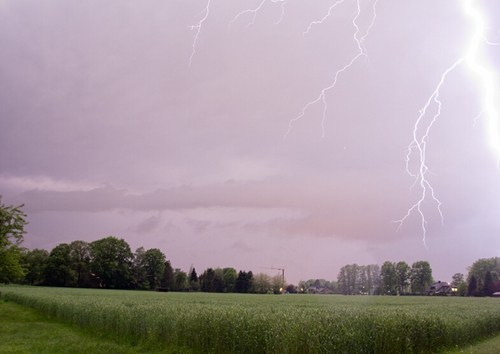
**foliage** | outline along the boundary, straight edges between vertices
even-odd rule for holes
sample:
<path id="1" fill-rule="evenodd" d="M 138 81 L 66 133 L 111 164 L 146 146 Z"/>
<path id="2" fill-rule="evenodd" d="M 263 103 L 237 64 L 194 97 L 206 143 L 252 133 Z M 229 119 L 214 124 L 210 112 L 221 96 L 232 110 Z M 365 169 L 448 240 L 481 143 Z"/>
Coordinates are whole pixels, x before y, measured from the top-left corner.
<path id="1" fill-rule="evenodd" d="M 451 284 L 455 286 L 457 286 L 464 281 L 464 274 L 460 273 L 455 273 L 452 277 L 453 280 Z"/>
<path id="2" fill-rule="evenodd" d="M 239 293 L 247 293 L 251 290 L 253 283 L 253 275 L 252 271 L 247 272 L 245 271 L 240 271 L 236 280 L 235 290 Z"/>
<path id="3" fill-rule="evenodd" d="M 65 243 L 62 243 L 52 249 L 48 258 L 44 269 L 45 285 L 54 286 L 75 286 L 77 282 L 77 275 L 71 265 L 71 246 Z"/>
<path id="4" fill-rule="evenodd" d="M 8 283 L 21 278 L 25 275 L 26 271 L 22 263 L 23 253 L 24 249 L 19 246 L 23 240 L 23 236 L 26 232 L 23 228 L 29 223 L 24 219 L 28 216 L 20 210 L 24 205 L 16 206 L 6 206 L 2 204 L 0 195 L 0 282 Z"/>
<path id="5" fill-rule="evenodd" d="M 484 280 L 487 272 L 490 271 L 494 281 L 498 281 L 500 272 L 500 257 L 494 257 L 492 258 L 486 258 L 480 259 L 473 263 L 468 269 L 469 273 L 467 279 L 468 282 L 473 274 L 475 276 L 476 280 L 480 279 Z"/>
<path id="6" fill-rule="evenodd" d="M 428 261 L 419 261 L 412 264 L 411 275 L 411 286 L 413 294 L 425 294 L 427 290 L 433 281 L 432 274 L 432 270 Z"/>
<path id="7" fill-rule="evenodd" d="M 44 275 L 45 273 L 45 266 L 49 257 L 49 253 L 45 250 L 38 249 L 34 249 L 31 251 L 29 251 L 24 255 L 23 262 L 26 266 L 27 272 L 25 276 L 25 280 L 27 284 L 32 285 L 40 285 L 44 283 L 45 279 Z"/>
<path id="8" fill-rule="evenodd" d="M 174 285 L 175 287 L 174 280 L 174 276 L 173 269 L 171 265 L 170 261 L 167 260 L 164 264 L 165 266 L 161 282 L 161 287 L 170 290 L 174 290 Z"/>
<path id="9" fill-rule="evenodd" d="M 78 326 L 91 329 L 97 333 L 112 333 L 120 338 L 134 338 L 143 344 L 188 346 L 200 352 L 211 353 L 434 353 L 440 350 L 466 344 L 500 332 L 500 312 L 497 299 L 486 298 L 434 297 L 354 297 L 289 295 L 283 296 L 235 295 L 196 293 L 174 293 L 107 291 L 96 289 L 66 289 L 19 287 L 3 287 L 2 296 L 10 300 L 30 306 L 52 317 L 71 322 Z"/>
<path id="10" fill-rule="evenodd" d="M 472 275 L 469 280 L 468 283 L 467 292 L 467 296 L 474 296 L 476 295 L 477 281 L 475 276 L 473 275 Z"/>
<path id="11" fill-rule="evenodd" d="M 395 265 L 389 261 L 387 261 L 382 264 L 380 275 L 380 284 L 379 288 L 380 290 L 380 294 L 385 295 L 392 295 L 396 294 L 398 282 L 398 277 Z"/>
<path id="12" fill-rule="evenodd" d="M 132 287 L 133 282 L 132 271 L 132 265 L 133 255 L 127 242 L 122 239 L 118 239 L 112 236 L 107 237 L 90 243 L 90 250 L 91 270 L 101 287 L 108 288 L 126 289 Z"/>

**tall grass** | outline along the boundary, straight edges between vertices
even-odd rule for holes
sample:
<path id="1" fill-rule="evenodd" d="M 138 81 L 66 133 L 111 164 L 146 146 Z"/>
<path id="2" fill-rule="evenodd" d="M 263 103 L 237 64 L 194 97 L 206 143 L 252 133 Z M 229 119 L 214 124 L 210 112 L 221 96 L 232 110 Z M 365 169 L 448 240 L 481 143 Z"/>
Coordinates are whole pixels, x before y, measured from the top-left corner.
<path id="1" fill-rule="evenodd" d="M 357 297 L 306 295 L 285 295 L 281 296 L 192 293 L 164 293 L 56 288 L 6 287 L 1 289 L 5 298 L 34 308 L 50 316 L 101 332 L 113 333 L 119 337 L 133 337 L 146 344 L 165 346 L 187 346 L 205 353 L 433 353 L 441 349 L 462 345 L 500 332 L 500 303 L 498 299 L 480 298 L 396 297 Z"/>

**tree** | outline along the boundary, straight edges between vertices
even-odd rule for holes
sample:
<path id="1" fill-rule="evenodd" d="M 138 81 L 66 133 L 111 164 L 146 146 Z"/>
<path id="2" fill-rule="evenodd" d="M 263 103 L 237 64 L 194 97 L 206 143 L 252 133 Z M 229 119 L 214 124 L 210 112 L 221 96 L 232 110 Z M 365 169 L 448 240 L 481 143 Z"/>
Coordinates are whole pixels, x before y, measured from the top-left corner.
<path id="1" fill-rule="evenodd" d="M 270 288 L 271 290 L 271 277 L 267 274 L 263 273 L 259 273 L 254 276 L 253 286 L 254 284 L 254 291 L 259 294 L 263 294 L 267 293 Z"/>
<path id="2" fill-rule="evenodd" d="M 452 277 L 452 285 L 457 286 L 464 281 L 464 274 L 460 273 L 455 273 Z"/>
<path id="3" fill-rule="evenodd" d="M 23 260 L 26 266 L 27 272 L 25 276 L 25 281 L 30 285 L 42 285 L 45 279 L 44 274 L 44 270 L 49 256 L 49 252 L 45 250 L 39 249 L 35 249 L 26 253 Z"/>
<path id="4" fill-rule="evenodd" d="M 131 288 L 133 284 L 132 269 L 132 265 L 133 255 L 128 244 L 125 240 L 110 236 L 109 237 L 94 241 L 90 245 L 91 270 L 102 287 L 107 288 L 126 289 Z"/>
<path id="5" fill-rule="evenodd" d="M 283 291 L 285 287 L 285 282 L 282 275 L 281 274 L 277 274 L 271 278 L 271 284 L 274 294 L 281 294 Z"/>
<path id="6" fill-rule="evenodd" d="M 145 259 L 144 255 L 145 253 L 144 247 L 139 247 L 134 254 L 134 258 L 132 264 L 132 269 L 135 286 L 136 288 L 144 290 L 150 288 L 150 285 L 147 279 L 147 275 L 145 267 Z"/>
<path id="7" fill-rule="evenodd" d="M 238 277 L 237 271 L 233 268 L 224 268 L 223 271 L 224 291 L 225 292 L 231 293 L 235 291 L 237 277 Z"/>
<path id="8" fill-rule="evenodd" d="M 395 268 L 397 280 L 397 286 L 399 294 L 406 294 L 407 292 L 408 287 L 410 283 L 409 282 L 411 273 L 410 272 L 410 267 L 406 262 L 402 261 L 401 261 L 397 263 Z"/>
<path id="9" fill-rule="evenodd" d="M 211 268 L 207 268 L 199 277 L 200 289 L 203 292 L 214 292 L 215 290 L 213 286 L 213 280 L 215 275 L 215 271 Z"/>
<path id="10" fill-rule="evenodd" d="M 429 288 L 433 281 L 432 274 L 432 270 L 428 261 L 419 261 L 412 264 L 411 275 L 411 284 L 412 292 L 416 294 L 425 294 L 427 289 Z"/>
<path id="11" fill-rule="evenodd" d="M 396 294 L 398 283 L 398 276 L 396 271 L 396 267 L 393 262 L 385 261 L 381 268 L 380 275 L 380 294 L 387 295 Z"/>
<path id="12" fill-rule="evenodd" d="M 177 267 L 174 271 L 174 290 L 177 291 L 185 291 L 187 286 L 187 282 L 188 278 L 186 273 Z"/>
<path id="13" fill-rule="evenodd" d="M 150 289 L 154 289 L 161 285 L 161 281 L 163 273 L 164 273 L 166 256 L 158 249 L 153 248 L 146 251 L 143 256 L 143 265 L 146 275 L 146 280 L 148 281 Z"/>
<path id="14" fill-rule="evenodd" d="M 253 283 L 253 275 L 252 271 L 247 272 L 243 271 L 239 271 L 237 279 L 235 288 L 236 292 L 241 293 L 248 293 L 252 287 Z"/>
<path id="15" fill-rule="evenodd" d="M 494 292 L 494 284 L 491 272 L 488 270 L 486 273 L 483 288 L 483 296 L 491 296 Z"/>
<path id="16" fill-rule="evenodd" d="M 472 297 L 476 295 L 477 282 L 476 278 L 473 273 L 469 279 L 467 289 L 467 296 L 471 296 Z"/>
<path id="17" fill-rule="evenodd" d="M 73 268 L 70 254 L 71 250 L 70 245 L 62 243 L 52 249 L 47 260 L 44 270 L 44 275 L 45 281 L 44 285 L 65 287 L 66 286 L 76 286 L 77 275 Z"/>
<path id="18" fill-rule="evenodd" d="M 196 271 L 194 267 L 191 267 L 191 268 L 188 274 L 189 280 L 189 284 L 191 292 L 192 291 L 199 291 L 200 286 L 199 285 L 198 277 Z"/>
<path id="19" fill-rule="evenodd" d="M 472 266 L 468 267 L 468 271 L 469 271 L 467 279 L 469 281 L 472 275 L 475 275 L 476 281 L 480 279 L 484 280 L 487 272 L 490 271 L 494 281 L 499 281 L 498 277 L 500 273 L 500 257 L 494 257 L 492 258 L 486 258 L 480 259 L 473 263 Z"/>
<path id="20" fill-rule="evenodd" d="M 79 287 L 86 287 L 90 286 L 90 247 L 89 243 L 80 240 L 76 240 L 69 244 L 70 250 L 70 256 L 72 269 L 76 272 L 77 279 L 75 284 Z"/>
<path id="21" fill-rule="evenodd" d="M 165 266 L 163 274 L 161 281 L 161 287 L 173 291 L 175 286 L 174 281 L 174 276 L 173 269 L 171 265 L 170 261 L 167 260 L 164 264 Z"/>
<path id="22" fill-rule="evenodd" d="M 23 236 L 26 232 L 24 228 L 27 223 L 25 219 L 28 216 L 20 210 L 24 205 L 16 206 L 6 206 L 1 203 L 1 195 L 0 198 L 0 282 L 7 283 L 21 278 L 25 275 L 26 271 L 22 263 L 23 253 L 24 249 L 19 246 L 23 241 Z"/>

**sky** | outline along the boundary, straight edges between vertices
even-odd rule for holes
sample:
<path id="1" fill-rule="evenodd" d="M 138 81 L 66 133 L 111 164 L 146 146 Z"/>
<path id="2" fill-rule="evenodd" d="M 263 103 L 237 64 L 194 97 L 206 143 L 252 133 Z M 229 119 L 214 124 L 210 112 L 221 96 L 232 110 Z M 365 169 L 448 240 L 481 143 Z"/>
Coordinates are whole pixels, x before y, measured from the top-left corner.
<path id="1" fill-rule="evenodd" d="M 450 281 L 453 273 L 463 273 L 476 260 L 500 255 L 500 154 L 492 148 L 491 133 L 500 111 L 500 25 L 500 1 L 471 1 L 484 21 L 484 32 L 472 61 L 484 68 L 484 77 L 464 59 L 443 77 L 444 73 L 469 53 L 477 24 L 464 10 L 465 1 L 449 0 L 281 1 L 277 0 L 93 1 L 88 2 L 0 0 L 0 193 L 3 204 L 23 205 L 29 222 L 23 246 L 47 249 L 76 240 L 93 241 L 110 235 L 127 240 L 133 252 L 139 247 L 160 249 L 177 269 L 202 271 L 209 267 L 226 267 L 275 275 L 278 271 L 263 268 L 284 268 L 287 282 L 320 278 L 335 280 L 342 265 L 429 260 L 435 280 Z M 493 88 L 490 110 L 485 110 L 488 91 L 483 82 L 486 76 Z"/>

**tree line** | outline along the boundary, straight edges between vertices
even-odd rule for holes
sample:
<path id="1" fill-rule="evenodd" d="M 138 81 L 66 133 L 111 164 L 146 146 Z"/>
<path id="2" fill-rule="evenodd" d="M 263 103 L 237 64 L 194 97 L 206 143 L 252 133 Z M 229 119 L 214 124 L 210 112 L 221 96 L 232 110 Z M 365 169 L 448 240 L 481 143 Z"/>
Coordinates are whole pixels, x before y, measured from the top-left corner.
<path id="1" fill-rule="evenodd" d="M 341 268 L 337 278 L 338 292 L 342 294 L 349 295 L 365 294 L 366 295 L 387 295 L 426 294 L 426 291 L 433 282 L 432 270 L 428 261 L 420 261 L 413 263 L 411 267 L 405 262 L 401 261 L 396 263 L 385 261 L 381 268 L 378 264 L 360 265 L 354 264 L 346 265 Z"/>
<path id="2" fill-rule="evenodd" d="M 279 274 L 273 277 L 264 273 L 254 274 L 250 271 L 237 271 L 233 268 L 207 268 L 199 276 L 193 266 L 187 273 L 178 268 L 173 268 L 166 256 L 157 248 L 146 250 L 141 246 L 133 253 L 125 240 L 111 236 L 91 242 L 77 240 L 70 243 L 60 243 L 49 252 L 41 249 L 28 250 L 21 246 L 25 232 L 26 215 L 21 209 L 23 205 L 17 207 L 2 205 L 0 195 L 0 283 L 15 282 L 32 285 L 81 287 L 97 287 L 113 289 L 159 289 L 169 291 L 186 291 L 260 293 L 305 292 L 336 293 L 348 295 L 365 294 L 369 295 L 424 294 L 433 282 L 432 269 L 427 261 L 414 262 L 411 267 L 404 261 L 393 263 L 386 260 L 381 267 L 376 264 L 363 265 L 351 264 L 343 266 L 338 273 L 337 282 L 321 279 L 301 281 L 297 287 L 292 284 L 287 285 L 284 278 Z M 468 268 L 467 280 L 462 273 L 454 273 L 452 284 L 457 290 L 457 295 L 468 296 L 491 296 L 496 292 L 500 292 L 500 257 L 479 259 Z"/>

